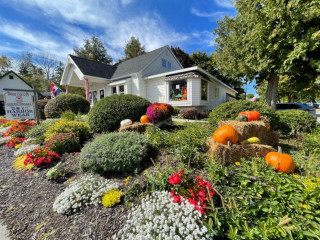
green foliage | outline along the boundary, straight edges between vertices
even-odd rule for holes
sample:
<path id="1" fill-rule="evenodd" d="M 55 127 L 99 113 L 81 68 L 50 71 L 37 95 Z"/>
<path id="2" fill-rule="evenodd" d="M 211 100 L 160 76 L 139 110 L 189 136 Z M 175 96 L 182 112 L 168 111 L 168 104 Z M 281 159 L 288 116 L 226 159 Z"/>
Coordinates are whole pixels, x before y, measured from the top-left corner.
<path id="1" fill-rule="evenodd" d="M 173 107 L 174 111 L 173 109 L 173 114 L 171 115 L 179 115 L 180 114 L 180 110 L 182 110 L 178 107 Z"/>
<path id="2" fill-rule="evenodd" d="M 119 172 L 133 172 L 138 169 L 141 169 L 141 164 L 148 156 L 149 144 L 143 135 L 135 132 L 122 132 L 120 133 L 114 133 L 104 134 L 96 138 L 91 142 L 85 145 L 80 154 L 80 168 L 82 172 L 90 172 L 103 173 L 112 171 Z"/>
<path id="3" fill-rule="evenodd" d="M 90 108 L 90 103 L 83 97 L 79 95 L 73 94 L 62 94 L 60 95 L 59 95 L 55 98 L 50 100 L 46 105 L 44 110 L 45 112 L 46 118 L 59 118 L 63 112 L 70 110 L 71 111 L 76 114 L 79 113 L 85 113 L 89 112 Z"/>
<path id="4" fill-rule="evenodd" d="M 63 119 L 58 121 L 53 125 L 48 128 L 44 135 L 45 139 L 48 140 L 53 137 L 59 134 L 64 133 L 75 133 L 76 137 L 79 137 L 80 143 L 81 144 L 83 144 L 87 139 L 91 137 L 90 127 L 89 127 L 88 123 L 77 121 L 68 121 Z"/>
<path id="5" fill-rule="evenodd" d="M 45 137 L 44 134 L 48 129 L 50 127 L 54 125 L 55 125 L 56 122 L 60 120 L 57 119 L 48 119 L 46 120 L 39 123 L 41 124 L 37 125 L 33 125 L 26 133 L 26 138 L 33 138 L 35 139 L 35 143 L 40 144 L 41 144 L 45 141 Z"/>
<path id="6" fill-rule="evenodd" d="M 320 220 L 319 216 L 320 212 L 320 206 L 318 203 L 320 199 L 320 185 L 312 184 L 314 177 L 293 175 L 276 172 L 271 168 L 267 168 L 263 159 L 256 158 L 251 161 L 243 160 L 239 166 L 233 165 L 234 166 L 224 167 L 218 162 L 214 160 L 209 163 L 207 167 L 208 173 L 208 178 L 215 183 L 215 187 L 221 196 L 215 195 L 213 210 L 208 216 L 207 226 L 216 237 L 226 237 L 229 239 L 316 239 L 320 235 L 319 226 Z M 305 179 L 311 183 L 306 189 Z"/>
<path id="7" fill-rule="evenodd" d="M 188 125 L 183 129 L 175 131 L 171 136 L 169 140 L 171 150 L 176 158 L 186 164 L 190 165 L 197 165 L 201 164 L 205 157 L 206 152 L 205 147 L 208 136 L 212 135 L 212 130 L 208 124 L 193 123 Z"/>
<path id="8" fill-rule="evenodd" d="M 140 44 L 139 38 L 135 38 L 134 36 L 131 36 L 130 40 L 126 42 L 124 49 L 125 56 L 123 60 L 122 58 L 121 61 L 129 60 L 130 59 L 136 57 L 145 53 L 145 46 Z"/>
<path id="9" fill-rule="evenodd" d="M 238 100 L 236 101 L 232 101 L 221 104 L 212 110 L 212 111 L 209 116 L 209 122 L 212 126 L 217 127 L 219 121 L 228 120 L 232 120 L 236 118 L 240 112 L 246 111 L 253 110 L 260 112 L 260 114 L 268 119 L 270 123 L 271 129 L 277 129 L 279 128 L 278 124 L 279 118 L 277 114 L 276 114 L 274 110 L 265 104 L 259 102 L 255 102 L 243 100 Z"/>
<path id="10" fill-rule="evenodd" d="M 42 99 L 37 102 L 39 114 L 40 114 L 40 118 L 42 119 L 46 119 L 44 111 L 44 109 L 46 105 L 50 99 Z"/>
<path id="11" fill-rule="evenodd" d="M 308 134 L 305 136 L 305 140 L 303 142 L 303 150 L 308 154 L 314 154 L 319 155 L 320 153 L 320 129 L 319 127 L 312 133 Z"/>
<path id="12" fill-rule="evenodd" d="M 171 45 L 171 49 L 174 54 L 179 61 L 183 67 L 184 68 L 186 68 L 194 66 L 194 61 L 190 58 L 189 54 L 185 52 L 179 47 L 172 47 Z"/>
<path id="13" fill-rule="evenodd" d="M 65 153 L 70 153 L 77 152 L 80 150 L 80 146 L 79 137 L 76 137 L 76 134 L 72 132 L 68 133 L 61 133 L 55 136 L 44 142 L 44 145 L 48 148 L 52 150 L 52 151 L 61 155 Z"/>
<path id="14" fill-rule="evenodd" d="M 279 117 L 280 121 L 279 120 L 280 128 L 281 132 L 284 134 L 288 134 L 293 136 L 298 134 L 301 133 L 305 132 L 309 133 L 316 129 L 318 125 L 316 118 L 307 112 L 306 111 L 296 110 L 284 110 L 282 111 L 278 111 L 276 112 Z"/>
<path id="15" fill-rule="evenodd" d="M 144 134 L 149 143 L 155 148 L 165 147 L 169 146 L 169 140 L 171 136 L 170 132 L 166 131 L 167 130 L 162 130 L 159 128 L 153 125 L 147 127 L 145 132 Z"/>
<path id="16" fill-rule="evenodd" d="M 71 111 L 72 110 L 68 110 L 64 112 L 61 114 L 61 119 L 64 119 L 68 121 L 74 121 L 76 117 L 76 114 Z"/>
<path id="17" fill-rule="evenodd" d="M 5 74 L 7 72 L 12 68 L 12 62 L 10 58 L 4 55 L 1 55 L 0 60 L 0 76 Z"/>
<path id="18" fill-rule="evenodd" d="M 107 51 L 103 43 L 99 38 L 94 35 L 92 35 L 91 39 L 85 39 L 82 47 L 76 47 L 73 49 L 76 56 L 90 60 L 92 60 L 100 62 L 107 64 L 111 64 L 112 63 L 112 59 L 107 53 Z"/>
<path id="19" fill-rule="evenodd" d="M 134 122 L 135 121 L 139 121 L 141 116 L 145 114 L 147 107 L 152 104 L 147 100 L 143 98 L 133 95 L 128 94 L 124 95 L 114 95 L 106 97 L 97 102 L 91 109 L 89 113 L 89 119 L 88 121 L 91 128 L 94 132 L 108 132 L 116 130 L 120 127 L 120 122 L 125 119 L 130 119 Z"/>
<path id="20" fill-rule="evenodd" d="M 58 163 L 58 164 L 51 168 L 50 168 L 46 174 L 46 177 L 51 180 L 57 180 L 62 179 L 68 175 L 71 171 L 72 170 L 64 167 L 63 167 L 61 162 Z"/>

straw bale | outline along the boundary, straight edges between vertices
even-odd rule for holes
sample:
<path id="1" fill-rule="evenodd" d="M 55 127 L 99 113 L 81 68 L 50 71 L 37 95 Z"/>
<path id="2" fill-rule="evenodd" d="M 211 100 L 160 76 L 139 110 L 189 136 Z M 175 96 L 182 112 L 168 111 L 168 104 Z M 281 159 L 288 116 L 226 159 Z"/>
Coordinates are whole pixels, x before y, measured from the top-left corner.
<path id="1" fill-rule="evenodd" d="M 266 135 L 266 123 L 263 121 L 258 121 L 242 122 L 234 120 L 230 120 L 226 121 L 220 121 L 218 125 L 218 127 L 220 127 L 226 125 L 230 125 L 235 129 L 239 136 L 239 142 L 240 142 L 249 138 L 253 137 L 257 137 L 262 141 L 265 139 Z"/>
<path id="2" fill-rule="evenodd" d="M 220 160 L 222 165 L 229 165 L 234 163 L 238 161 L 242 158 L 249 159 L 253 157 L 259 157 L 263 158 L 267 155 L 266 154 L 272 151 L 276 151 L 271 146 L 259 144 L 236 145 L 229 146 L 218 143 L 213 140 L 213 138 L 209 138 L 207 142 L 207 153 L 208 155 L 212 155 L 218 159 Z"/>
<path id="3" fill-rule="evenodd" d="M 135 131 L 140 133 L 144 133 L 146 130 L 147 126 L 153 125 L 149 123 L 144 124 L 137 122 L 131 125 L 123 126 L 119 128 L 119 132 L 128 131 Z"/>
<path id="4" fill-rule="evenodd" d="M 268 145 L 275 146 L 277 146 L 279 143 L 279 137 L 280 133 L 277 131 L 269 131 L 266 135 L 266 137 L 263 142 Z"/>

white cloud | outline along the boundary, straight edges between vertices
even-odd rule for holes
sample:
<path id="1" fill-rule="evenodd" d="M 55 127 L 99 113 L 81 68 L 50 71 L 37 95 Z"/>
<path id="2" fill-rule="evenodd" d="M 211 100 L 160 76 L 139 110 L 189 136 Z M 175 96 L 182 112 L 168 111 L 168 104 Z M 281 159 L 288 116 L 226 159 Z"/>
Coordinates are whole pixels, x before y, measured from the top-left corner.
<path id="1" fill-rule="evenodd" d="M 234 5 L 232 4 L 232 0 L 214 0 L 215 4 L 221 7 L 230 8 L 234 8 Z"/>
<path id="2" fill-rule="evenodd" d="M 193 8 L 191 9 L 191 13 L 195 15 L 200 17 L 215 18 L 220 18 L 226 15 L 226 13 L 224 12 L 215 12 L 207 13 L 201 12 L 197 9 Z"/>
<path id="3" fill-rule="evenodd" d="M 133 0 L 121 0 L 122 5 L 125 6 L 126 6 L 133 3 L 135 1 Z"/>
<path id="4" fill-rule="evenodd" d="M 210 47 L 214 47 L 215 45 L 215 43 L 216 35 L 209 31 L 196 31 L 191 34 L 194 40 L 202 43 L 201 45 L 209 46 Z"/>

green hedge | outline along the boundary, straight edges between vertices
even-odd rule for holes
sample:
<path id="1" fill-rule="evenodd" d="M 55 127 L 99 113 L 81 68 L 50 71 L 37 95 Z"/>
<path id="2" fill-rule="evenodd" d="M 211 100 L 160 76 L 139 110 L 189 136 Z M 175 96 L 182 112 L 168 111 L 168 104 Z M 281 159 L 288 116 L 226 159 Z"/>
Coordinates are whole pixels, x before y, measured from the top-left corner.
<path id="1" fill-rule="evenodd" d="M 230 101 L 222 104 L 213 109 L 209 116 L 209 123 L 213 125 L 215 127 L 217 126 L 219 121 L 224 120 L 232 120 L 236 118 L 240 112 L 253 110 L 256 111 L 260 112 L 261 116 L 262 116 L 266 117 L 269 121 L 272 129 L 276 130 L 279 129 L 279 124 L 278 126 L 279 118 L 274 109 L 263 103 L 243 100 L 236 100 L 234 101 Z"/>
<path id="2" fill-rule="evenodd" d="M 42 119 L 46 119 L 44 110 L 46 105 L 50 100 L 51 99 L 42 99 L 37 102 L 39 114 L 40 114 L 40 118 Z"/>
<path id="3" fill-rule="evenodd" d="M 146 114 L 146 108 L 152 104 L 149 101 L 143 98 L 133 95 L 115 95 L 104 98 L 96 103 L 91 109 L 89 113 L 89 117 L 88 121 L 90 126 L 93 131 L 97 133 L 114 131 L 120 127 L 120 122 L 125 119 L 130 119 L 133 121 L 139 121 L 141 116 Z"/>
<path id="4" fill-rule="evenodd" d="M 96 138 L 91 142 L 85 145 L 82 149 L 80 155 L 80 170 L 83 172 L 93 172 L 102 174 L 110 171 L 121 172 L 133 172 L 136 170 L 141 168 L 141 163 L 148 155 L 150 145 L 144 136 L 135 132 L 123 132 L 119 133 L 115 132 L 115 133 L 104 134 Z"/>
<path id="5" fill-rule="evenodd" d="M 299 133 L 309 133 L 316 129 L 318 125 L 316 118 L 307 112 L 306 111 L 298 110 L 285 110 L 281 111 L 277 111 L 277 115 L 279 116 L 280 120 L 280 129 L 283 134 L 285 134 L 293 136 L 298 134 Z"/>
<path id="6" fill-rule="evenodd" d="M 63 112 L 70 110 L 71 111 L 76 114 L 79 113 L 85 113 L 89 112 L 90 108 L 90 103 L 83 97 L 79 95 L 73 94 L 61 94 L 55 98 L 50 100 L 46 105 L 44 110 L 46 118 L 59 118 Z"/>

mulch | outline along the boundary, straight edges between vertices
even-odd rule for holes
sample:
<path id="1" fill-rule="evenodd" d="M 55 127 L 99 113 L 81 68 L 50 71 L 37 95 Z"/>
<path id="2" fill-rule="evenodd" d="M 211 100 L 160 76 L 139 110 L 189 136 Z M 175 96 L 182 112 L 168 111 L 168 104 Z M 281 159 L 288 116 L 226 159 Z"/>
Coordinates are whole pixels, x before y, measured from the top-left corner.
<path id="1" fill-rule="evenodd" d="M 10 233 L 10 239 L 17 239 L 26 240 L 39 239 L 74 240 L 87 239 L 106 240 L 119 231 L 125 223 L 128 212 L 128 208 L 122 203 L 111 208 L 90 206 L 70 216 L 61 215 L 53 211 L 52 207 L 56 197 L 67 187 L 67 183 L 59 183 L 47 180 L 46 175 L 47 169 L 41 169 L 34 171 L 24 172 L 16 172 L 11 167 L 12 162 L 15 158 L 13 154 L 14 151 L 2 146 L 0 149 L 0 218 L 3 219 Z M 63 156 L 62 160 L 64 164 L 73 169 L 73 175 L 79 178 L 77 155 L 68 154 Z M 120 179 L 110 175 L 111 179 L 118 182 L 123 185 L 124 176 Z"/>

